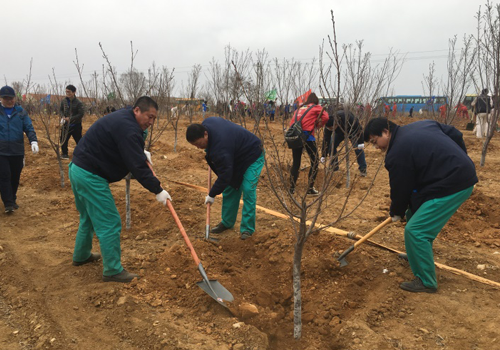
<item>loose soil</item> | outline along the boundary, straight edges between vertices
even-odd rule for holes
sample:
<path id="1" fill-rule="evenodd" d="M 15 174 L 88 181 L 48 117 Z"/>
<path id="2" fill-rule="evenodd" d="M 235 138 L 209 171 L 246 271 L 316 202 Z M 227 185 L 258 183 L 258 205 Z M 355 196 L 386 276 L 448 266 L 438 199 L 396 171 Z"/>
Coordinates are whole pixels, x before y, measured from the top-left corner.
<path id="1" fill-rule="evenodd" d="M 196 285 L 201 278 L 171 214 L 136 182 L 132 182 L 132 228 L 125 230 L 125 181 L 110 185 L 124 226 L 121 236 L 122 262 L 126 269 L 140 274 L 141 279 L 128 284 L 101 282 L 102 266 L 100 262 L 78 267 L 72 266 L 72 251 L 79 220 L 69 182 L 62 189 L 56 159 L 39 123 L 35 122 L 41 150 L 39 155 L 27 154 L 18 195 L 19 210 L 9 216 L 0 214 L 0 349 L 253 349 L 359 349 L 500 349 L 500 290 L 438 268 L 438 294 L 412 294 L 399 289 L 399 283 L 414 278 L 407 263 L 395 254 L 365 243 L 348 256 L 349 265 L 341 268 L 336 257 L 354 242 L 323 230 L 310 236 L 306 243 L 302 267 L 303 323 L 302 339 L 293 340 L 292 262 L 295 238 L 291 221 L 257 211 L 257 232 L 245 242 L 239 239 L 239 224 L 222 234 L 218 243 L 204 241 L 206 208 L 203 204 L 205 193 L 168 181 L 174 180 L 206 187 L 207 167 L 203 152 L 186 143 L 184 136 L 187 120 L 180 120 L 178 145 L 174 152 L 174 132 L 168 129 L 152 150 L 156 174 L 172 196 L 174 206 L 210 278 L 216 279 L 233 294 L 235 299 L 226 310 Z M 434 243 L 436 261 L 500 283 L 499 147 L 500 143 L 496 134 L 489 148 L 485 166 L 479 166 L 482 143 L 462 124 L 456 125 L 463 132 L 469 154 L 475 163 L 480 181 L 469 199 L 450 220 Z M 366 151 L 368 164 L 368 178 L 356 178 L 352 196 L 359 199 L 370 189 L 368 196 L 351 216 L 335 224 L 336 228 L 364 235 L 387 217 L 390 202 L 387 171 L 376 172 L 384 156 L 370 145 Z M 404 222 L 389 225 L 372 237 L 373 241 L 404 251 Z M 270 186 L 264 169 L 258 188 L 258 205 L 284 212 Z M 330 200 L 318 221 L 331 222 L 343 203 Z M 211 225 L 219 223 L 221 199 L 217 198 L 212 210 Z M 271 124 L 272 133 L 279 139 L 283 126 L 278 122 Z M 338 176 L 338 192 L 346 191 L 342 170 Z M 301 181 L 308 177 L 306 169 L 299 174 Z M 92 124 L 90 120 L 84 123 L 84 131 Z M 96 238 L 94 252 L 100 251 Z"/>

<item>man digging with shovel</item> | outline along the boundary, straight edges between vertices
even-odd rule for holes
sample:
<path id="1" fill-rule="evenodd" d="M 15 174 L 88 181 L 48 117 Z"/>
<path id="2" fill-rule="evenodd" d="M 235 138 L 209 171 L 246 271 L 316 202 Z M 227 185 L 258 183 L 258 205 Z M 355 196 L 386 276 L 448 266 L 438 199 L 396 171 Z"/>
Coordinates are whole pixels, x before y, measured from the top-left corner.
<path id="1" fill-rule="evenodd" d="M 121 219 L 109 187 L 109 183 L 120 181 L 130 172 L 141 185 L 156 195 L 157 200 L 165 205 L 172 197 L 163 189 L 145 161 L 151 162 L 149 152 L 144 151 L 143 132 L 154 123 L 159 105 L 149 97 L 143 96 L 138 99 L 132 108 L 124 108 L 100 118 L 88 130 L 74 150 L 72 162 L 69 166 L 69 175 L 77 209 L 80 215 L 79 229 L 76 235 L 73 262 L 73 266 L 79 266 L 99 260 L 101 255 L 91 252 L 94 231 L 99 240 L 104 266 L 102 278 L 104 282 L 129 282 L 139 276 L 124 269 L 121 263 L 121 249 L 120 245 Z"/>
<path id="2" fill-rule="evenodd" d="M 462 134 L 458 130 L 451 126 L 428 120 L 415 122 L 401 127 L 385 118 L 376 118 L 369 121 L 365 129 L 364 139 L 385 153 L 385 166 L 389 173 L 391 202 L 390 215 L 395 223 L 406 215 L 407 221 L 404 234 L 405 246 L 410 266 L 416 278 L 412 281 L 403 283 L 399 286 L 405 291 L 433 293 L 437 291 L 437 284 L 432 247 L 433 241 L 450 218 L 469 196 L 478 180 L 473 161 L 468 157 Z"/>
<path id="3" fill-rule="evenodd" d="M 264 162 L 264 154 L 261 141 L 256 135 L 236 124 L 219 117 L 209 117 L 200 124 L 193 124 L 188 127 L 186 133 L 186 140 L 197 148 L 206 150 L 206 160 L 210 167 L 218 176 L 205 200 L 206 205 L 213 204 L 216 196 L 223 193 L 222 210 L 222 221 L 212 229 L 211 233 L 221 233 L 226 230 L 233 227 L 236 221 L 240 199 L 243 195 L 242 217 L 240 227 L 240 238 L 244 240 L 250 238 L 255 230 L 256 214 L 256 188 Z"/>

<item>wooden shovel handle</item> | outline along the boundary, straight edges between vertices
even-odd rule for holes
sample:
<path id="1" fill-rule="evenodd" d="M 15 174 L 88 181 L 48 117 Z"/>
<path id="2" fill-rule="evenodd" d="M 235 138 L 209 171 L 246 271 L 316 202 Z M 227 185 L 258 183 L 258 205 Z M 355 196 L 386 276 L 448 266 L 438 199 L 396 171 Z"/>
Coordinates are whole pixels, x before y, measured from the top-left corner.
<path id="1" fill-rule="evenodd" d="M 367 240 L 373 235 L 388 224 L 392 222 L 392 218 L 390 217 L 383 222 L 377 226 L 371 231 L 367 234 L 362 237 L 361 239 L 354 243 L 354 247 L 356 247 L 358 246 Z"/>
<path id="2" fill-rule="evenodd" d="M 167 199 L 167 206 L 171 213 L 180 231 L 186 244 L 190 250 L 192 256 L 197 266 L 201 263 L 193 247 L 181 222 L 172 205 L 170 200 Z M 151 165 L 147 160 L 146 162 L 147 164 L 155 177 L 156 177 L 156 175 Z"/>

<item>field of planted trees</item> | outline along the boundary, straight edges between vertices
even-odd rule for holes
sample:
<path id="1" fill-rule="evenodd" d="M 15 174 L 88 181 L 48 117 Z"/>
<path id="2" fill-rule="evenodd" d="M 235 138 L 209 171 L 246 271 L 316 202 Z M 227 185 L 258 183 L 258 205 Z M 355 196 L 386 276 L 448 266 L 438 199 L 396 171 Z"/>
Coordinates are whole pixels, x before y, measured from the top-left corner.
<path id="1" fill-rule="evenodd" d="M 338 262 L 339 255 L 389 217 L 390 189 L 383 153 L 366 143 L 367 177 L 360 176 L 351 143 L 342 143 L 339 148 L 339 171 L 320 163 L 316 185 L 319 197 L 306 196 L 309 159 L 304 155 L 295 194 L 288 192 L 292 154 L 283 141 L 290 115 L 287 109 L 309 90 L 330 103 L 326 110 L 335 114 L 339 101 L 365 125 L 370 118 L 383 114 L 380 97 L 397 95 L 393 86 L 405 63 L 405 55 L 391 49 L 382 61 L 375 61 L 362 42 L 338 44 L 334 16 L 331 12 L 332 33 L 319 47 L 319 58 L 306 63 L 300 60 L 271 58 L 267 51 L 239 51 L 230 45 L 224 48 L 224 59 L 194 65 L 183 82 L 175 81 L 174 68 L 153 63 L 145 72 L 134 67 L 137 53 L 131 41 L 131 64 L 126 70 L 118 71 L 104 45 L 99 44 L 102 56 L 102 71 L 89 73 L 75 48 L 74 63 L 80 82 L 61 81 L 53 68 L 48 86 L 37 85 L 31 80 L 33 60 L 24 81 L 11 82 L 23 107 L 29 112 L 39 139 L 40 154 L 26 153 L 17 202 L 21 207 L 9 215 L 0 215 L 0 349 L 160 349 L 253 350 L 276 349 L 334 350 L 500 349 L 500 184 L 497 173 L 500 166 L 500 142 L 498 136 L 500 81 L 500 6 L 489 3 L 476 14 L 478 33 L 450 39 L 446 75 L 437 78 L 434 62 L 423 75 L 423 96 L 441 96 L 447 108 L 444 114 L 415 111 L 412 118 L 400 111 L 389 116 L 399 126 L 430 118 L 454 126 L 463 133 L 468 153 L 475 164 L 479 180 L 470 198 L 458 209 L 433 243 L 439 288 L 436 294 L 404 292 L 399 283 L 414 279 L 408 262 L 397 255 L 404 251 L 404 222 L 390 223 L 349 254 L 347 267 Z M 158 117 L 148 132 L 145 148 L 151 152 L 156 175 L 172 197 L 172 204 L 210 279 L 218 280 L 235 298 L 224 307 L 196 284 L 202 278 L 171 212 L 133 179 L 128 178 L 110 185 L 122 222 L 121 243 L 123 267 L 141 277 L 128 284 L 102 283 L 102 262 L 73 267 L 72 254 L 79 221 L 67 169 L 75 144 L 70 140 L 69 161 L 61 158 L 59 106 L 67 84 L 78 84 L 77 96 L 85 105 L 84 130 L 113 109 L 132 105 L 139 96 L 150 96 L 159 103 Z M 261 138 L 267 159 L 258 184 L 256 233 L 248 240 L 239 239 L 239 217 L 235 227 L 217 236 L 218 241 L 205 240 L 207 176 L 205 153 L 184 140 L 188 125 L 202 121 L 201 101 L 210 106 L 206 116 L 220 116 L 241 125 Z M 458 117 L 457 107 L 470 92 L 477 92 L 488 86 L 494 108 L 486 138 L 478 139 L 469 126 L 469 117 Z M 221 197 L 211 207 L 210 225 L 220 223 Z M 321 152 L 323 129 L 316 133 Z M 269 104 L 275 109 L 275 121 L 270 119 Z M 94 249 L 98 252 L 99 242 L 94 237 Z"/>
<path id="2" fill-rule="evenodd" d="M 499 341 L 500 227 L 498 168 L 500 164 L 498 136 L 492 138 L 485 166 L 479 166 L 483 142 L 465 129 L 465 122 L 456 125 L 463 133 L 470 156 L 476 165 L 479 181 L 471 197 L 452 218 L 435 241 L 434 247 L 439 286 L 438 294 L 413 294 L 401 290 L 398 284 L 413 277 L 408 264 L 395 253 L 371 243 L 362 244 L 348 256 L 349 265 L 342 268 L 337 260 L 338 254 L 353 244 L 341 232 L 363 236 L 388 217 L 389 199 L 388 174 L 381 164 L 384 156 L 370 145 L 366 149 L 368 176 L 359 178 L 355 164 L 351 167 L 349 188 L 346 187 L 346 162 L 342 161 L 340 171 L 332 174 L 321 164 L 317 185 L 320 189 L 328 175 L 330 183 L 315 225 L 332 224 L 333 228 L 313 231 L 305 243 L 301 267 L 302 297 L 302 334 L 299 340 L 294 339 L 292 268 L 298 227 L 287 217 L 289 213 L 300 216 L 299 207 L 276 180 L 278 153 L 286 175 L 291 155 L 281 142 L 284 129 L 281 121 L 260 124 L 257 130 L 265 140 L 268 164 L 262 173 L 258 189 L 257 229 L 254 237 L 245 241 L 239 239 L 238 228 L 224 232 L 217 243 L 204 240 L 206 209 L 203 204 L 207 179 L 207 168 L 203 152 L 188 144 L 183 137 L 190 118 L 181 115 L 178 122 L 178 141 L 174 151 L 175 129 L 168 127 L 151 149 L 156 173 L 173 197 L 173 205 L 211 279 L 216 279 L 233 294 L 234 300 L 225 309 L 195 284 L 202 279 L 169 211 L 155 200 L 154 196 L 132 180 L 130 229 L 126 229 L 125 181 L 112 184 L 111 188 L 124 223 L 122 234 L 122 261 L 126 269 L 141 274 L 141 279 L 125 285 L 101 282 L 102 264 L 98 263 L 77 267 L 71 265 L 73 244 L 79 220 L 69 182 L 62 188 L 55 154 L 43 133 L 39 132 L 40 155 L 27 154 L 18 195 L 19 211 L 0 219 L 0 349 L 309 349 L 496 349 Z M 404 252 L 403 222 L 387 226 L 371 238 L 371 242 Z M 304 161 L 295 197 L 300 205 L 304 194 L 308 162 Z M 211 213 L 211 225 L 219 223 L 221 202 L 218 198 Z M 406 125 L 414 120 L 399 116 L 394 122 Z M 35 117 L 35 128 L 42 130 L 42 121 Z M 85 131 L 93 121 L 89 116 L 84 124 Z M 68 162 L 61 164 L 67 177 Z M 247 120 L 249 129 L 254 129 L 253 120 Z M 201 115 L 193 115 L 193 121 L 201 121 Z M 306 197 L 306 206 L 313 200 Z M 458 274 L 446 267 L 458 269 Z"/>

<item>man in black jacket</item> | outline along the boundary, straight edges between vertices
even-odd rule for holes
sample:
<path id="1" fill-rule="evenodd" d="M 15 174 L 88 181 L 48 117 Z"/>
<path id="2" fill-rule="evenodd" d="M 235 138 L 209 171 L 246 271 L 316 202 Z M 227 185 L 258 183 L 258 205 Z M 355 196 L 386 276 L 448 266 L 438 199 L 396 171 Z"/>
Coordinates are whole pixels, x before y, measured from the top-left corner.
<path id="1" fill-rule="evenodd" d="M 151 98 L 144 96 L 138 99 L 132 108 L 124 108 L 100 118 L 89 129 L 75 149 L 72 161 L 69 166 L 69 175 L 77 209 L 80 215 L 80 223 L 76 238 L 73 259 L 73 265 L 78 266 L 101 259 L 99 254 L 91 253 L 93 234 L 94 230 L 99 241 L 104 265 L 103 281 L 129 282 L 138 275 L 125 271 L 121 264 L 120 234 L 121 230 L 121 219 L 109 187 L 109 183 L 120 181 L 130 172 L 141 185 L 156 195 L 157 200 L 166 205 L 166 201 L 171 199 L 170 195 L 161 187 L 160 182 L 154 175 L 146 162 L 148 157 L 144 150 L 143 132 L 155 122 L 158 106 Z"/>
<path id="2" fill-rule="evenodd" d="M 437 291 L 437 283 L 432 250 L 433 241 L 450 218 L 473 191 L 474 184 L 478 182 L 474 164 L 468 156 L 461 133 L 454 127 L 429 120 L 417 122 L 401 127 L 385 118 L 374 118 L 367 124 L 365 131 L 364 138 L 385 153 L 385 166 L 389 173 L 391 205 L 390 215 L 395 223 L 406 215 L 407 221 L 405 229 L 405 246 L 410 266 L 416 278 L 410 282 L 403 282 L 400 287 L 406 291 L 432 293 Z"/>
<path id="3" fill-rule="evenodd" d="M 335 114 L 330 115 L 329 120 L 325 126 L 324 133 L 324 138 L 321 163 L 325 163 L 327 155 L 332 155 L 331 165 L 336 172 L 339 168 L 337 150 L 338 147 L 347 135 L 355 151 L 359 171 L 362 177 L 367 177 L 367 166 L 364 152 L 363 129 L 358 120 L 351 111 L 348 113 L 347 124 L 346 121 L 346 113 L 342 105 Z M 332 147 L 331 142 L 332 134 L 333 132 L 333 154 L 331 149 Z"/>
<path id="4" fill-rule="evenodd" d="M 238 125 L 219 117 L 209 117 L 200 124 L 191 124 L 186 131 L 186 139 L 193 145 L 206 151 L 206 160 L 210 167 L 218 176 L 205 200 L 206 205 L 213 204 L 216 196 L 223 193 L 222 210 L 222 221 L 210 231 L 213 233 L 220 233 L 234 226 L 238 212 L 240 199 L 243 193 L 242 218 L 240 228 L 240 238 L 244 240 L 252 236 L 255 230 L 256 213 L 256 188 L 264 162 L 264 153 L 262 147 L 261 140 L 251 132 Z"/>
<path id="5" fill-rule="evenodd" d="M 84 115 L 84 105 L 76 96 L 76 87 L 72 85 L 68 85 L 66 88 L 66 97 L 61 102 L 60 108 L 61 122 L 61 133 L 60 137 L 61 147 L 61 159 L 69 159 L 68 152 L 68 143 L 71 136 L 72 136 L 77 145 L 82 137 L 82 119 Z"/>
<path id="6" fill-rule="evenodd" d="M 476 137 L 483 138 L 487 136 L 489 123 L 489 114 L 492 108 L 488 89 L 483 89 L 481 94 L 475 98 L 471 104 L 474 108 L 474 112 L 476 117 L 476 124 L 475 129 Z"/>

